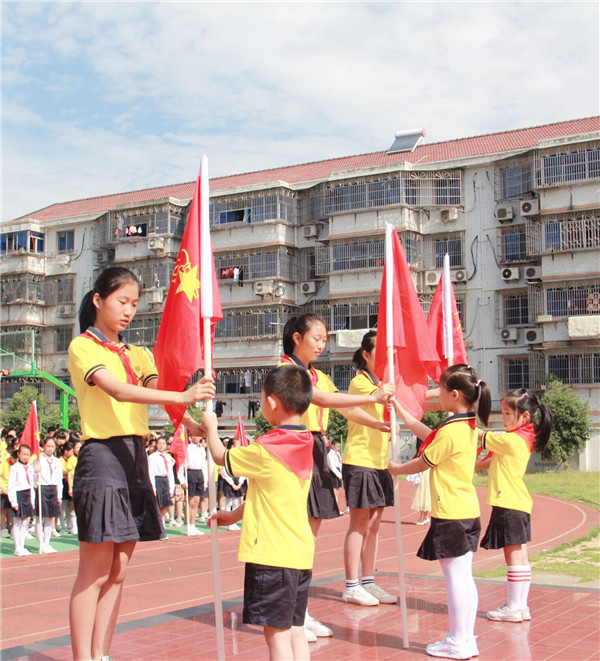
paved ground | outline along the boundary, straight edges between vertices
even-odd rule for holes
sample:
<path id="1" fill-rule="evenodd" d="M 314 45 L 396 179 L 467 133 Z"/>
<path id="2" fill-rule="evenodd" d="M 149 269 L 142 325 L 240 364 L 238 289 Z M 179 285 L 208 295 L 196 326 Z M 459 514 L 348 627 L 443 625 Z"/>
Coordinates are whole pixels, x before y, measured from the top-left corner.
<path id="1" fill-rule="evenodd" d="M 445 587 L 438 564 L 423 561 L 414 556 L 425 531 L 414 524 L 415 514 L 405 509 L 402 518 L 402 539 L 408 613 L 409 649 L 404 649 L 400 606 L 361 607 L 344 604 L 339 597 L 343 588 L 342 548 L 347 522 L 345 517 L 323 524 L 317 544 L 313 585 L 308 603 L 312 614 L 333 627 L 334 636 L 310 645 L 313 659 L 426 659 L 425 645 L 444 636 L 447 630 Z M 117 632 L 110 655 L 114 661 L 137 661 L 141 659 L 216 659 L 212 574 L 209 535 L 192 539 L 169 530 L 170 540 L 138 545 L 127 578 Z M 599 591 L 574 585 L 560 586 L 539 583 L 535 575 L 530 597 L 533 622 L 516 625 L 485 621 L 484 612 L 505 602 L 504 581 L 478 581 L 479 611 L 477 630 L 481 661 L 548 659 L 569 661 L 600 658 L 598 651 Z M 70 658 L 67 613 L 69 593 L 77 563 L 77 553 L 74 549 L 53 555 L 3 558 L 0 573 L 2 584 L 2 631 L 1 659 L 33 660 Z M 242 566 L 236 561 L 238 533 L 225 531 L 219 533 L 220 559 L 227 659 L 266 659 L 266 648 L 261 630 L 241 624 Z M 531 554 L 588 534 L 599 521 L 599 513 L 591 508 L 545 496 L 534 496 Z M 393 509 L 388 509 L 382 524 L 377 566 L 379 584 L 398 594 L 398 561 Z M 474 571 L 499 566 L 503 561 L 501 552 L 480 551 L 475 556 Z M 410 484 L 401 483 L 401 503 L 409 502 Z M 482 503 L 482 525 L 486 526 L 489 508 Z M 8 551 L 11 542 L 3 539 L 2 547 Z M 485 489 L 477 489 L 483 501 Z"/>

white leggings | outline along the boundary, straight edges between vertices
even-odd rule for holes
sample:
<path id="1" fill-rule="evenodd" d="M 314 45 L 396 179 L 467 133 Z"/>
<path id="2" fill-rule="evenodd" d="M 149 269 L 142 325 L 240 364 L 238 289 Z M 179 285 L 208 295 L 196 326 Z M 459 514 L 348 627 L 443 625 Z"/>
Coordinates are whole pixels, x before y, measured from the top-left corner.
<path id="1" fill-rule="evenodd" d="M 478 592 L 472 574 L 472 551 L 458 557 L 439 559 L 446 582 L 449 619 L 449 632 L 457 642 L 464 643 L 473 638 L 478 604 Z"/>
<path id="2" fill-rule="evenodd" d="M 43 517 L 43 540 L 42 542 L 43 546 L 49 546 L 50 542 L 53 525 L 53 517 Z M 39 523 L 39 516 L 36 520 L 36 529 L 37 537 L 40 538 Z"/>
<path id="3" fill-rule="evenodd" d="M 235 509 L 239 506 L 240 502 L 240 498 L 238 497 L 226 497 L 224 510 L 227 511 L 231 511 Z"/>
<path id="4" fill-rule="evenodd" d="M 12 534 L 15 546 L 15 551 L 20 551 L 24 549 L 25 539 L 27 531 L 28 518 L 15 517 L 13 523 Z"/>

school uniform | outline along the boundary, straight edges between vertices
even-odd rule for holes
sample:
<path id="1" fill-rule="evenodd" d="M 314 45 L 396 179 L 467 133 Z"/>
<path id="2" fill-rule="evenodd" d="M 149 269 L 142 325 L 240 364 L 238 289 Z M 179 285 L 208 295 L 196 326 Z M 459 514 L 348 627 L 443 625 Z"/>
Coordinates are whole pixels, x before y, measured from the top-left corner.
<path id="1" fill-rule="evenodd" d="M 313 470 L 307 506 L 309 517 L 317 519 L 330 519 L 339 517 L 340 513 L 335 497 L 331 476 L 327 462 L 329 442 L 325 434 L 328 425 L 329 413 L 329 408 L 321 407 L 311 403 L 302 416 L 301 421 L 313 435 Z M 327 392 L 339 392 L 329 376 L 310 365 L 306 367 L 295 355 L 285 355 L 280 364 L 293 364 L 307 370 L 311 378 L 313 386 Z"/>
<path id="2" fill-rule="evenodd" d="M 14 515 L 15 518 L 23 518 L 27 519 L 35 514 L 33 507 L 34 499 L 34 489 L 35 475 L 33 467 L 28 464 L 24 464 L 18 460 L 10 469 L 8 481 L 8 496 L 12 509 L 16 508 Z"/>
<path id="3" fill-rule="evenodd" d="M 148 456 L 148 464 L 151 483 L 153 484 L 159 508 L 168 507 L 173 504 L 171 500 L 173 496 L 175 487 L 173 470 L 171 460 L 166 453 L 157 451 Z"/>
<path id="4" fill-rule="evenodd" d="M 472 482 L 476 457 L 478 433 L 476 426 L 476 417 L 474 413 L 465 413 L 452 415 L 439 425 L 421 446 L 420 455 L 430 468 L 430 483 L 432 506 L 430 528 L 417 553 L 419 557 L 428 560 L 456 557 L 476 551 L 481 530 L 479 505 L 477 495 Z"/>
<path id="5" fill-rule="evenodd" d="M 94 328 L 89 328 L 87 333 L 74 338 L 69 347 L 69 370 L 77 397 L 81 420 L 83 446 L 80 451 L 74 477 L 73 500 L 77 516 L 79 540 L 92 543 L 111 542 L 146 541 L 165 538 L 164 529 L 149 475 L 144 439 L 149 433 L 146 404 L 119 402 L 92 383 L 89 378 L 99 369 L 106 368 L 121 382 L 144 386 L 158 376 L 152 356 L 146 349 L 127 344 L 121 336 L 119 345 L 112 344 Z M 122 353 L 128 364 L 121 357 L 115 349 Z"/>
<path id="6" fill-rule="evenodd" d="M 39 499 L 41 491 L 41 498 L 42 518 L 49 517 L 61 517 L 59 500 L 63 499 L 63 469 L 61 460 L 54 456 L 49 456 L 42 452 L 39 462 L 40 466 L 40 471 L 38 474 L 38 491 L 36 499 L 36 513 L 39 513 Z"/>
<path id="7" fill-rule="evenodd" d="M 347 505 L 352 508 L 367 509 L 390 506 L 394 504 L 393 480 L 387 469 L 391 434 L 348 420 L 348 434 L 342 458 L 342 473 Z M 367 370 L 360 370 L 350 383 L 348 393 L 355 395 L 371 395 L 379 389 L 380 381 Z M 372 403 L 360 407 L 380 422 L 384 421 L 385 408 L 382 404 Z"/>
<path id="8" fill-rule="evenodd" d="M 244 475 L 248 477 L 249 483 L 239 547 L 238 560 L 246 563 L 245 572 L 243 623 L 286 629 L 304 624 L 314 556 L 314 538 L 307 518 L 306 503 L 310 488 L 312 460 L 312 438 L 304 426 L 283 425 L 258 438 L 251 445 L 232 448 L 225 453 L 224 464 L 228 474 L 234 477 Z"/>
<path id="9" fill-rule="evenodd" d="M 220 471 L 223 482 L 223 495 L 227 498 L 241 498 L 241 488 L 237 490 L 234 489 L 234 486 L 240 485 L 244 483 L 245 479 L 244 477 L 232 477 L 223 466 Z"/>
<path id="10" fill-rule="evenodd" d="M 331 473 L 332 485 L 335 488 L 340 488 L 342 485 L 342 472 L 341 474 L 342 466 L 342 462 L 340 452 L 330 448 L 327 456 L 328 466 Z"/>
<path id="11" fill-rule="evenodd" d="M 499 549 L 508 546 L 524 544 L 531 541 L 531 531 L 530 518 L 533 502 L 523 480 L 534 444 L 535 432 L 532 423 L 509 432 L 496 433 L 484 432 L 481 443 L 483 448 L 493 453 L 489 469 L 487 503 L 492 506 L 492 512 L 488 526 L 480 545 L 487 549 Z"/>
<path id="12" fill-rule="evenodd" d="M 178 478 L 180 483 L 186 481 L 185 476 L 185 472 L 187 472 L 188 497 L 200 496 L 202 498 L 208 497 L 207 467 L 206 450 L 201 446 L 191 442 L 187 446 L 186 460 L 181 465 L 178 472 Z"/>

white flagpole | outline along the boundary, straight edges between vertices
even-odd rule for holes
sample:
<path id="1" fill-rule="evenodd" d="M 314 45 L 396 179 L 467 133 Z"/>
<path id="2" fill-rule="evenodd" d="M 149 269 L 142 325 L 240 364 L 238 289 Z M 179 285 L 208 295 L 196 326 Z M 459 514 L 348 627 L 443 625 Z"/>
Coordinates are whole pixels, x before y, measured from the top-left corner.
<path id="1" fill-rule="evenodd" d="M 209 196 L 208 161 L 207 156 L 203 154 L 201 162 L 200 177 L 201 181 L 200 196 L 200 232 L 201 242 L 200 269 L 202 293 L 201 298 L 201 314 L 203 325 L 204 369 L 205 376 L 212 376 L 211 319 L 213 315 L 213 285 L 212 262 L 210 251 Z M 217 660 L 221 661 L 225 660 L 224 628 L 223 617 L 220 564 L 218 540 L 218 526 L 216 520 L 212 520 L 210 524 L 211 530 L 211 547 L 214 589 L 215 620 L 217 643 Z M 211 513 L 215 513 L 217 508 L 215 474 L 215 463 L 209 451 L 207 461 L 209 486 L 209 507 Z M 208 399 L 204 401 L 206 410 L 213 411 L 213 399 Z"/>
<path id="2" fill-rule="evenodd" d="M 385 257 L 386 311 L 386 340 L 388 375 L 388 383 L 395 385 L 394 354 L 393 340 L 394 336 L 393 295 L 395 283 L 394 262 L 392 244 L 392 232 L 396 231 L 393 225 L 386 223 Z M 409 648 L 408 623 L 406 597 L 401 520 L 402 516 L 401 511 L 399 487 L 400 482 L 397 477 L 394 481 L 394 507 L 398 565 L 398 573 L 400 593 L 400 600 L 403 634 L 403 648 Z M 395 409 L 391 407 L 390 412 L 392 459 L 398 460 L 397 426 Z"/>
<path id="3" fill-rule="evenodd" d="M 452 293 L 450 273 L 450 262 L 448 253 L 446 253 L 443 259 L 442 282 L 442 311 L 443 329 L 444 351 L 444 356 L 447 362 L 443 369 L 454 364 L 453 326 L 452 309 Z"/>

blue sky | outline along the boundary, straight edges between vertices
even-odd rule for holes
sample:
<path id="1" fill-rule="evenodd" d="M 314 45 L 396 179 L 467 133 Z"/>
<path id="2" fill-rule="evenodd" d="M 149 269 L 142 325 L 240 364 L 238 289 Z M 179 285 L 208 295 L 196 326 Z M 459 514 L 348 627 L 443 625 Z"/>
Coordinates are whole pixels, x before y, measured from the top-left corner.
<path id="1" fill-rule="evenodd" d="M 392 144 L 395 130 L 425 127 L 428 143 L 599 114 L 599 7 L 597 2 L 396 2 L 392 3 L 336 2 L 237 3 L 233 2 L 2 2 L 2 112 L 2 220 L 9 220 L 56 202 L 194 180 L 202 154 L 207 153 L 211 177 L 386 149 Z"/>

